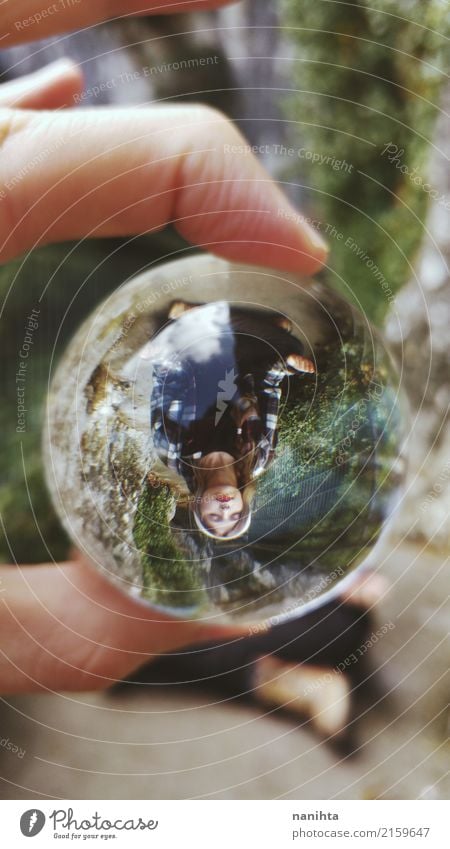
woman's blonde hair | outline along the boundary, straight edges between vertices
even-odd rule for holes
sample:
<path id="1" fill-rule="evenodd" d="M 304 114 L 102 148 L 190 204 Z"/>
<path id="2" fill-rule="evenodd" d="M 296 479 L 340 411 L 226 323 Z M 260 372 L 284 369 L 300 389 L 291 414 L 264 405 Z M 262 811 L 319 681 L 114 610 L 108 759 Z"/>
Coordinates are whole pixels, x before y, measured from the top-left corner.
<path id="1" fill-rule="evenodd" d="M 206 480 L 208 471 L 199 465 L 193 466 L 194 477 L 196 484 L 194 496 L 189 502 L 190 513 L 193 518 L 195 526 L 207 536 L 217 540 L 228 540 L 237 538 L 245 534 L 251 523 L 252 512 L 251 508 L 255 491 L 255 487 L 251 476 L 255 458 L 255 450 L 253 449 L 242 458 L 235 461 L 237 484 L 243 503 L 243 510 L 240 518 L 229 532 L 223 535 L 215 534 L 203 521 L 199 509 L 202 496 L 206 488 Z"/>

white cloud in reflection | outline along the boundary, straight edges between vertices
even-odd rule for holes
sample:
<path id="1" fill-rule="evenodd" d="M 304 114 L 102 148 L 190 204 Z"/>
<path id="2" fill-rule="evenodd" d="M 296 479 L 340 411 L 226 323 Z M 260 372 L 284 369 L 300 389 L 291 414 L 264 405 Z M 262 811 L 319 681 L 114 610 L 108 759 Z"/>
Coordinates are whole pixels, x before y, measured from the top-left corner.
<path id="1" fill-rule="evenodd" d="M 188 356 L 194 363 L 205 363 L 218 354 L 232 342 L 230 334 L 230 311 L 229 304 L 223 300 L 194 308 L 183 314 L 159 333 L 139 352 L 142 359 L 149 359 L 154 362 L 167 359 L 173 363 L 176 359 Z"/>

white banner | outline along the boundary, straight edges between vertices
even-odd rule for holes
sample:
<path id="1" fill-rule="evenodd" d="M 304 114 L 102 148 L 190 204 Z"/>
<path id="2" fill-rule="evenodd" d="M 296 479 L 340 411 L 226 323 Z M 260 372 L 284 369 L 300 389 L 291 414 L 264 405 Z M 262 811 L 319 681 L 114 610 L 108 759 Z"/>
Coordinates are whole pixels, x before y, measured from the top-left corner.
<path id="1" fill-rule="evenodd" d="M 121 849 L 141 846 L 174 849 L 178 847 L 194 847 L 198 849 L 270 849 L 299 846 L 336 847 L 406 847 L 441 849 L 448 845 L 448 825 L 445 820 L 445 802 L 427 800 L 421 801 L 178 801 L 159 800 L 122 801 L 30 801 L 0 801 L 2 846 L 12 849 L 31 844 L 35 848 L 74 845 L 112 846 Z"/>

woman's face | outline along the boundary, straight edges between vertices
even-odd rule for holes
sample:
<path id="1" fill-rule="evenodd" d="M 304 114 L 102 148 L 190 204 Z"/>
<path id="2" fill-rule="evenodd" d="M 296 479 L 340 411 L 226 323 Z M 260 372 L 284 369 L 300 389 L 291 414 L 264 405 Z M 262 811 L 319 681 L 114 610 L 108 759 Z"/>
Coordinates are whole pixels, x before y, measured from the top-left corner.
<path id="1" fill-rule="evenodd" d="M 243 506 L 243 500 L 240 491 L 235 487 L 228 485 L 222 485 L 209 488 L 203 492 L 200 502 L 199 512 L 203 524 L 206 525 L 211 532 L 219 536 L 225 536 L 232 531 L 235 526 L 242 516 Z"/>

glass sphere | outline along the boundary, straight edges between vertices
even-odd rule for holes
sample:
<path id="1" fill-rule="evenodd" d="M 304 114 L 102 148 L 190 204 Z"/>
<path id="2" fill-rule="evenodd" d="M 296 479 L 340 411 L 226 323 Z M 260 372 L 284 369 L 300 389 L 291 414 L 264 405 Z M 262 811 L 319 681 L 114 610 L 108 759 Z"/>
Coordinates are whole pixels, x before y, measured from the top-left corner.
<path id="1" fill-rule="evenodd" d="M 403 428 L 398 383 L 382 339 L 363 316 L 340 296 L 317 282 L 266 269 L 236 265 L 203 254 L 156 267 L 124 285 L 99 306 L 78 331 L 60 361 L 50 387 L 45 430 L 45 463 L 50 491 L 64 526 L 75 544 L 99 568 L 126 590 L 154 607 L 177 616 L 229 622 L 277 622 L 310 609 L 329 596 L 350 573 L 366 561 L 397 501 L 401 477 Z"/>

